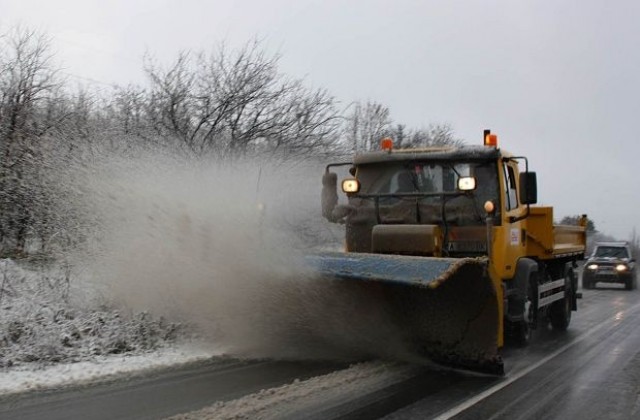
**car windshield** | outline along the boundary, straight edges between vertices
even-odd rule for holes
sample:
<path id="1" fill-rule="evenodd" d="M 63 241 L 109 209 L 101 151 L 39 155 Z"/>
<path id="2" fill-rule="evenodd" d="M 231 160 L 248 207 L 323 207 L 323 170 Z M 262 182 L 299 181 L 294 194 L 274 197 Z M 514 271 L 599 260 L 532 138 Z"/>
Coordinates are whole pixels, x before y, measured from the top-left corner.
<path id="1" fill-rule="evenodd" d="M 598 246 L 595 252 L 594 256 L 597 257 L 623 258 L 628 258 L 627 248 L 623 247 L 603 246 Z"/>

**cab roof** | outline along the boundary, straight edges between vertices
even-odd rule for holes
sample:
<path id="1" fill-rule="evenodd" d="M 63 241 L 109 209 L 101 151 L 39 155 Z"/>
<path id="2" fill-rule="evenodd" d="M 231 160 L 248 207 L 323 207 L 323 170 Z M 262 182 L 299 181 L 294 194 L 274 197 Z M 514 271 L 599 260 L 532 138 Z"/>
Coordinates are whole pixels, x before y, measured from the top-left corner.
<path id="1" fill-rule="evenodd" d="M 424 160 L 445 161 L 478 160 L 486 160 L 497 159 L 503 157 L 511 157 L 508 153 L 503 152 L 498 147 L 475 146 L 445 147 L 422 148 L 406 149 L 394 149 L 387 151 L 377 151 L 358 154 L 354 157 L 353 164 L 357 165 L 387 162 Z"/>

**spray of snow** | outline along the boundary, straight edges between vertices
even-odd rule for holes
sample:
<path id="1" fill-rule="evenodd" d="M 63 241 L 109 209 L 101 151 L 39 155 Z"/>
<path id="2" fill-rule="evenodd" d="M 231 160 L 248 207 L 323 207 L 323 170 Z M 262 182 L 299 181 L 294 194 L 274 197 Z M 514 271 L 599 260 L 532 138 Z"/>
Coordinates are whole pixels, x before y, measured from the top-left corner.
<path id="1" fill-rule="evenodd" d="M 317 280 L 304 265 L 303 255 L 312 245 L 339 238 L 321 220 L 319 205 L 320 170 L 303 166 L 248 162 L 225 165 L 188 164 L 156 157 L 122 161 L 112 159 L 81 177 L 81 206 L 91 221 L 88 236 L 95 236 L 95 244 L 77 255 L 77 260 L 85 271 L 83 278 L 93 278 L 93 284 L 117 302 L 137 311 L 144 310 L 193 325 L 217 347 L 222 347 L 230 354 L 251 357 L 300 358 L 351 358 L 402 353 L 403 349 L 393 348 L 403 328 L 392 325 L 375 307 L 359 305 L 357 296 L 341 294 L 329 284 Z"/>

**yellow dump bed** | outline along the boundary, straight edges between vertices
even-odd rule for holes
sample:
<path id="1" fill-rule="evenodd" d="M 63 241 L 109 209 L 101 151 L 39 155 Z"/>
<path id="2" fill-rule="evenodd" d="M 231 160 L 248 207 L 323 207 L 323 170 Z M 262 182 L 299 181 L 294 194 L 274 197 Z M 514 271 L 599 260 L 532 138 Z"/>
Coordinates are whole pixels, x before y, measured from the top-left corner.
<path id="1" fill-rule="evenodd" d="M 526 220 L 526 239 L 527 255 L 541 259 L 550 259 L 563 256 L 576 255 L 584 255 L 586 247 L 586 227 L 581 225 L 554 225 L 553 220 L 553 207 L 536 206 L 530 208 L 530 215 Z"/>

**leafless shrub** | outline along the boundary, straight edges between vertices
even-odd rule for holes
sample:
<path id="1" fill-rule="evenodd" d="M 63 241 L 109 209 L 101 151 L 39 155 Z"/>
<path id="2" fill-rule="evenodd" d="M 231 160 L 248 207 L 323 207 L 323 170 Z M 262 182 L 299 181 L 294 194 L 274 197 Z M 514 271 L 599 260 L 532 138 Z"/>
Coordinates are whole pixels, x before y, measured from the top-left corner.
<path id="1" fill-rule="evenodd" d="M 21 267 L 10 260 L 0 260 L 5 277 L 3 288 L 6 292 L 0 306 L 0 367 L 8 367 L 26 363 L 47 363 L 72 362 L 90 359 L 98 355 L 145 352 L 159 348 L 178 338 L 183 330 L 179 324 L 171 323 L 162 318 L 156 318 L 145 312 L 130 314 L 102 304 L 97 300 L 92 304 L 74 302 L 69 295 L 67 276 L 64 269 L 31 270 Z"/>

